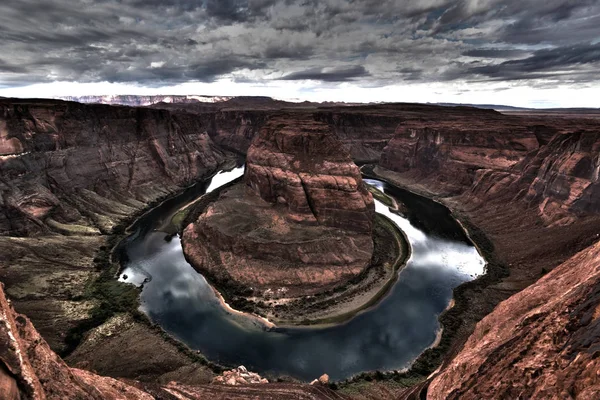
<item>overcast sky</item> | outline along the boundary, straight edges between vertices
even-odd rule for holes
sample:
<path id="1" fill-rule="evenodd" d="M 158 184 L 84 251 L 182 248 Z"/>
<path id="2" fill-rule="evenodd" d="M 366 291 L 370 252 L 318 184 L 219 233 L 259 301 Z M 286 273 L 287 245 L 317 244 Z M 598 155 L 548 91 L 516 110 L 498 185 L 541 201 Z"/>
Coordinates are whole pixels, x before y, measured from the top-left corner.
<path id="1" fill-rule="evenodd" d="M 41 97 L 90 94 L 167 94 L 264 95 L 287 99 L 309 100 L 454 102 L 506 104 L 524 106 L 600 106 L 600 0 L 559 1 L 555 0 L 497 1 L 493 0 L 143 0 L 0 0 L 0 96 Z"/>

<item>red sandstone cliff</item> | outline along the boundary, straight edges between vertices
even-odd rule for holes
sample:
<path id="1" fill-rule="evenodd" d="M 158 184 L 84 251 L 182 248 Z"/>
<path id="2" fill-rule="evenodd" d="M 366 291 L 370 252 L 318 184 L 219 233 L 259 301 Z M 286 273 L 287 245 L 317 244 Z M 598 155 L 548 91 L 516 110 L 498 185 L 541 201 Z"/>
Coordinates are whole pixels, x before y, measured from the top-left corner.
<path id="1" fill-rule="evenodd" d="M 0 189 L 3 207 L 0 211 L 0 234 L 30 236 L 54 230 L 82 230 L 82 226 L 106 232 L 117 222 L 158 198 L 179 190 L 215 169 L 224 159 L 223 152 L 214 147 L 204 125 L 192 114 L 172 114 L 167 111 L 49 101 L 0 100 Z"/>
<path id="2" fill-rule="evenodd" d="M 536 127 L 498 127 L 484 125 L 476 128 L 458 129 L 437 128 L 401 129 L 384 150 L 380 164 L 384 168 L 424 180 L 431 186 L 448 195 L 461 195 L 469 197 L 471 202 L 493 201 L 500 197 L 532 207 L 538 207 L 538 213 L 546 225 L 572 223 L 582 214 L 597 214 L 600 210 L 596 199 L 600 189 L 599 173 L 600 163 L 600 130 L 578 130 L 576 126 L 566 132 L 555 132 L 551 139 L 536 132 Z"/>
<path id="3" fill-rule="evenodd" d="M 282 293 L 292 298 L 324 291 L 343 284 L 362 273 L 370 263 L 373 251 L 372 233 L 374 212 L 373 198 L 363 182 L 358 168 L 327 125 L 316 121 L 310 116 L 288 114 L 271 118 L 255 138 L 248 154 L 244 183 L 223 191 L 215 202 L 207 206 L 195 223 L 188 225 L 183 234 L 184 253 L 192 265 L 219 286 L 224 284 L 254 289 L 255 295 L 268 297 L 272 293 Z"/>
<path id="4" fill-rule="evenodd" d="M 492 313 L 479 322 L 463 349 L 431 384 L 428 391 L 428 399 L 470 399 L 493 398 L 562 399 L 566 398 L 591 399 L 600 398 L 600 277 L 600 242 L 574 256 L 531 286 L 498 305 Z"/>
<path id="5" fill-rule="evenodd" d="M 248 151 L 245 181 L 261 197 L 268 202 L 284 204 L 288 209 L 290 217 L 299 222 L 312 223 L 360 232 L 371 232 L 374 213 L 373 197 L 364 184 L 359 170 L 350 157 L 343 149 L 328 125 L 316 122 L 311 118 L 295 118 L 290 115 L 284 115 L 270 120 L 261 130 Z"/>

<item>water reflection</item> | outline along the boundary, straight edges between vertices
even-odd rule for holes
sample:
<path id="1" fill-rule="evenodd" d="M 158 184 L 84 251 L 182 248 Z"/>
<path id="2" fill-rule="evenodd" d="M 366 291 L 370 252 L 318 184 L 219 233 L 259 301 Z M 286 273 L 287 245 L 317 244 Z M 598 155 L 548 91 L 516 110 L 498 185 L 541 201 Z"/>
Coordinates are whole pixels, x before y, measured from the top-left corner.
<path id="1" fill-rule="evenodd" d="M 378 307 L 362 314 L 343 325 L 321 329 L 279 329 L 267 331 L 252 320 L 238 315 L 232 315 L 222 308 L 205 280 L 184 260 L 179 237 L 167 242 L 164 233 L 154 231 L 131 238 L 126 248 L 128 263 L 124 272 L 127 282 L 138 284 L 145 282 L 141 297 L 143 312 L 173 335 L 193 348 L 199 350 L 209 359 L 221 363 L 246 366 L 261 373 L 269 372 L 310 380 L 326 372 L 334 379 L 342 379 L 363 371 L 400 369 L 409 365 L 420 353 L 434 342 L 439 325 L 437 318 L 450 302 L 453 288 L 484 272 L 484 262 L 472 245 L 466 243 L 463 232 L 444 208 L 433 202 L 395 189 L 377 180 L 366 180 L 370 184 L 374 185 L 406 203 L 410 210 L 406 218 L 393 213 L 383 204 L 376 201 L 376 210 L 393 220 L 406 234 L 411 244 L 413 253 L 405 269 L 401 272 L 397 283 Z M 242 175 L 244 171 L 239 169 L 229 173 L 217 175 L 207 190 L 212 190 Z M 421 227 L 434 227 L 425 232 Z M 437 221 L 430 221 L 434 214 Z"/>

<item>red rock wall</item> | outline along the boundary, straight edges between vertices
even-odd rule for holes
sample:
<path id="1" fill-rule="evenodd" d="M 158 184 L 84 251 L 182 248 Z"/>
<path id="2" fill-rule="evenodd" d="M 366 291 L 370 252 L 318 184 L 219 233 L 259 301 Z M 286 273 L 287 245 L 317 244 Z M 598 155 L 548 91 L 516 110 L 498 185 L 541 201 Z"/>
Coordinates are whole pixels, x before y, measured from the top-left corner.
<path id="1" fill-rule="evenodd" d="M 501 197 L 510 201 L 518 201 L 530 207 L 536 207 L 546 225 L 575 223 L 578 214 L 598 213 L 600 209 L 600 185 L 598 176 L 600 168 L 600 129 L 584 131 L 578 130 L 566 133 L 556 133 L 550 141 L 538 135 L 535 129 L 525 126 L 520 130 L 489 129 L 485 130 L 411 129 L 402 129 L 390 142 L 383 152 L 380 165 L 387 169 L 423 179 L 429 185 L 444 189 L 448 194 L 465 196 L 474 202 L 492 201 Z"/>
<path id="2" fill-rule="evenodd" d="M 302 119 L 286 116 L 274 118 L 262 128 L 249 150 L 247 158 L 246 183 L 267 202 L 286 204 L 290 212 L 290 217 L 299 222 L 311 224 L 317 223 L 322 225 L 360 232 L 371 232 L 374 213 L 373 199 L 363 182 L 358 168 L 331 131 L 328 125 L 316 122 L 310 118 Z"/>
<path id="3" fill-rule="evenodd" d="M 167 111 L 49 101 L 0 100 L 0 178 L 0 193 L 3 206 L 0 210 L 0 234 L 30 235 L 48 231 L 45 220 L 51 218 L 61 223 L 94 226 L 102 230 L 109 229 L 113 222 L 131 214 L 145 204 L 192 183 L 215 168 L 224 158 L 223 152 L 216 149 L 206 132 L 208 128 L 193 114 L 173 114 Z"/>

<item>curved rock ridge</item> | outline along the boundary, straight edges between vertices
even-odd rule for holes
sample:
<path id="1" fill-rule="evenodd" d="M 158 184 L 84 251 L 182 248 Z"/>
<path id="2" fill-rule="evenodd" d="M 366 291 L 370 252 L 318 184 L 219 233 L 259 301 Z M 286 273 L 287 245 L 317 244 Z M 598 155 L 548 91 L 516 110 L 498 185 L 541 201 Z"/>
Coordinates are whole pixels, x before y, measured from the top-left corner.
<path id="1" fill-rule="evenodd" d="M 260 131 L 248 151 L 245 181 L 260 197 L 269 202 L 287 205 L 289 212 L 288 217 L 293 221 L 310 224 L 316 224 L 360 232 L 371 232 L 374 213 L 374 204 L 372 196 L 363 183 L 359 169 L 353 162 L 348 152 L 344 150 L 341 143 L 334 135 L 329 125 L 316 121 L 310 117 L 291 119 L 289 115 L 272 118 Z"/>
<path id="2" fill-rule="evenodd" d="M 255 296 L 267 298 L 294 297 L 320 293 L 341 285 L 360 275 L 369 265 L 373 252 L 372 234 L 374 213 L 374 202 L 362 179 L 358 168 L 333 134 L 328 125 L 314 121 L 311 116 L 286 116 L 275 117 L 262 128 L 249 150 L 244 181 L 221 192 L 217 201 L 207 206 L 196 222 L 186 228 L 183 235 L 184 252 L 192 265 L 222 289 L 234 287 L 241 293 L 250 290 Z"/>

